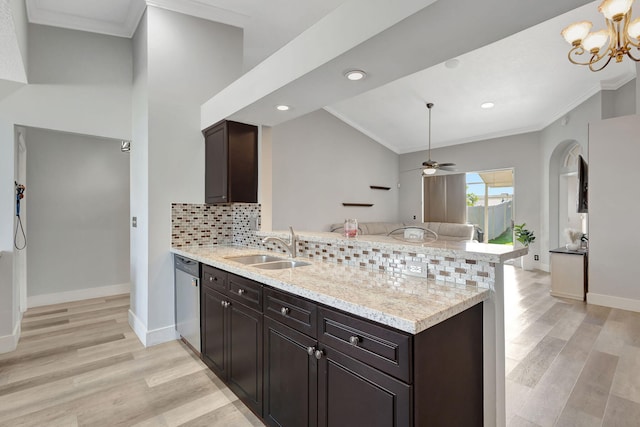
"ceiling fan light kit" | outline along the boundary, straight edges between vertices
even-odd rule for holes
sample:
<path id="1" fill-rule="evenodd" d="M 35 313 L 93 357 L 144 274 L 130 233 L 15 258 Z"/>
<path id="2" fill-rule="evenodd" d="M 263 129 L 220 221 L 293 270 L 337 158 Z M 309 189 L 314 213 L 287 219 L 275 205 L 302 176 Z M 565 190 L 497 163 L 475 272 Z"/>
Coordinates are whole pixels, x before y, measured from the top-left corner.
<path id="1" fill-rule="evenodd" d="M 428 110 L 428 160 L 422 163 L 423 168 L 422 172 L 422 176 L 435 175 L 438 169 L 449 171 L 456 170 L 452 167 L 456 165 L 453 163 L 439 163 L 431 159 L 431 111 L 434 105 L 433 103 L 427 103 L 426 106 Z"/>
<path id="2" fill-rule="evenodd" d="M 608 29 L 590 32 L 593 25 L 590 21 L 583 21 L 572 24 L 562 30 L 561 34 L 572 47 L 568 54 L 569 61 L 574 64 L 588 66 L 590 70 L 595 72 L 604 69 L 614 57 L 617 62 L 622 62 L 625 55 L 635 61 L 640 61 L 640 57 L 635 57 L 631 51 L 640 49 L 640 18 L 631 20 L 633 0 L 603 0 L 598 9 L 604 17 Z M 590 59 L 582 61 L 580 56 L 586 54 L 590 55 Z M 596 66 L 601 60 L 605 60 L 601 66 Z"/>

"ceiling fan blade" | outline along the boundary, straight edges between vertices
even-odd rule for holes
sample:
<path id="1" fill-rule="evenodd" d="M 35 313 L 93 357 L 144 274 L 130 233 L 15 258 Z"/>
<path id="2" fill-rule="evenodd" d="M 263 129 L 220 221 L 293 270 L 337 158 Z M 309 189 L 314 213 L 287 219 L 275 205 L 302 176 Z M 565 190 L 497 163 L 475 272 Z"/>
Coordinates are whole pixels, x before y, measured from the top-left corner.
<path id="1" fill-rule="evenodd" d="M 423 162 L 422 165 L 424 167 L 436 167 L 438 166 L 438 162 L 430 160 Z"/>
<path id="2" fill-rule="evenodd" d="M 450 166 L 442 166 L 442 164 L 439 168 L 440 170 L 447 171 L 456 171 L 458 170 L 454 167 Z"/>
<path id="3" fill-rule="evenodd" d="M 456 166 L 456 164 L 454 163 L 440 163 L 439 165 L 442 167 L 447 167 Z"/>

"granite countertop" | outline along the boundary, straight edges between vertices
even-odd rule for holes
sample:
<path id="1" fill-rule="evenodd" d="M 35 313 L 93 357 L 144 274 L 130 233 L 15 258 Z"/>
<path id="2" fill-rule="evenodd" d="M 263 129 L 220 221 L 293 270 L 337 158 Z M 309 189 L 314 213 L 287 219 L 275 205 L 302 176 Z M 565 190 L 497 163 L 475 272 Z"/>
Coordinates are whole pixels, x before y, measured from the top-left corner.
<path id="1" fill-rule="evenodd" d="M 401 241 L 389 236 L 379 235 L 364 235 L 353 238 L 345 238 L 341 234 L 332 232 L 316 232 L 294 231 L 299 239 L 308 241 L 356 246 L 361 245 L 367 246 L 374 245 L 379 248 L 398 251 L 411 252 L 429 255 L 458 257 L 462 256 L 472 259 L 489 262 L 502 263 L 507 260 L 516 258 L 528 254 L 528 247 L 517 248 L 507 245 L 478 243 L 473 241 L 450 241 L 442 240 L 426 243 L 417 243 Z M 289 231 L 258 231 L 257 236 L 262 237 L 272 236 L 289 239 Z"/>
<path id="2" fill-rule="evenodd" d="M 225 246 L 170 248 L 172 252 L 259 282 L 273 287 L 395 328 L 409 333 L 416 334 L 461 312 L 489 298 L 490 291 L 476 286 L 461 285 L 375 271 L 304 259 L 312 265 L 292 269 L 274 270 L 267 270 L 238 263 L 225 258 L 235 256 L 254 254 L 275 254 L 266 250 L 236 246 Z"/>

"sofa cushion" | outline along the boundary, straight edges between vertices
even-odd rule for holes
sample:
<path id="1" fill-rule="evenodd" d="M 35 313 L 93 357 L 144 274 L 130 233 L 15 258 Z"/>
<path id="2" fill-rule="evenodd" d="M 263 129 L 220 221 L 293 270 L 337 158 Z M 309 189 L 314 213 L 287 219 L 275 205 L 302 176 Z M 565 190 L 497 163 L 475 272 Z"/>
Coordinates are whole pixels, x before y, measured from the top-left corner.
<path id="1" fill-rule="evenodd" d="M 470 224 L 444 223 L 434 222 L 430 222 L 425 224 L 425 226 L 438 234 L 439 240 L 447 240 L 451 241 L 458 240 L 460 241 L 465 240 L 473 240 L 474 226 Z M 440 239 L 441 235 L 443 239 Z"/>

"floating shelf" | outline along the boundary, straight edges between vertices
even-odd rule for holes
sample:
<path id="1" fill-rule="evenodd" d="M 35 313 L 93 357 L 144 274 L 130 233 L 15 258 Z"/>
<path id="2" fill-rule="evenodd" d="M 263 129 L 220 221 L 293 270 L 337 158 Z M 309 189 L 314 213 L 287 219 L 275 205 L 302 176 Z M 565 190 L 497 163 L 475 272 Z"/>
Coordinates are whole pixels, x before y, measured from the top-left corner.
<path id="1" fill-rule="evenodd" d="M 348 207 L 369 207 L 373 206 L 373 204 L 365 203 L 347 203 L 343 202 L 342 205 Z"/>
<path id="2" fill-rule="evenodd" d="M 371 185 L 370 187 L 371 189 L 380 190 L 386 190 L 386 191 L 390 190 L 390 187 L 382 186 L 377 186 Z"/>

